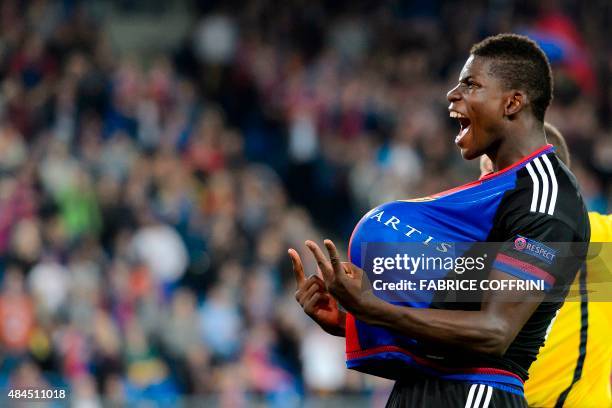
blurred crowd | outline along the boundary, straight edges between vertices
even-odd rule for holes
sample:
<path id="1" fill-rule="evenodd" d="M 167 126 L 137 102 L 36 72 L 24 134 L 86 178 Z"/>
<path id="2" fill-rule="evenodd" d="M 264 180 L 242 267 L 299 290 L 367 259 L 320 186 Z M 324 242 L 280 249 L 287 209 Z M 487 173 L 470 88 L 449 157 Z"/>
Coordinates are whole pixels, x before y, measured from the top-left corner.
<path id="1" fill-rule="evenodd" d="M 525 32 L 540 41 L 553 63 L 556 81 L 555 100 L 547 118 L 565 134 L 573 155 L 573 166 L 590 209 L 605 212 L 612 201 L 612 142 L 610 121 L 612 53 L 604 31 L 611 25 L 597 8 L 606 2 L 469 2 L 415 1 L 363 2 L 239 1 L 190 3 L 195 19 L 187 37 L 172 50 L 148 56 L 119 52 L 105 31 L 104 20 L 95 17 L 84 2 L 39 0 L 0 2 L 0 383 L 4 388 L 67 387 L 72 397 L 95 403 L 100 397 L 120 403 L 146 398 L 171 402 L 183 395 L 217 395 L 226 406 L 239 406 L 254 395 L 279 406 L 290 406 L 307 394 L 351 393 L 378 396 L 389 384 L 344 370 L 343 340 L 325 335 L 304 316 L 294 299 L 295 286 L 286 249 L 298 248 L 312 273 L 314 265 L 302 246 L 305 239 L 335 238 L 345 248 L 353 226 L 368 208 L 392 199 L 423 196 L 477 178 L 476 163 L 463 163 L 452 141 L 460 126 L 448 117 L 446 92 L 455 83 L 471 44 L 489 34 L 507 31 Z"/>

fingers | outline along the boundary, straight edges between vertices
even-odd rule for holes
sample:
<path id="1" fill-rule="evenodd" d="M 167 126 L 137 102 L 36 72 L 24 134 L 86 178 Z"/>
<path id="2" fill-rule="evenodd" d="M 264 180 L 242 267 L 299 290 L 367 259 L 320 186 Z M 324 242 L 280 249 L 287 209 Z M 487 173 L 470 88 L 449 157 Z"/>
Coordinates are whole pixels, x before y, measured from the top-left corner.
<path id="1" fill-rule="evenodd" d="M 293 270 L 298 288 L 305 282 L 306 278 L 305 278 L 303 265 L 300 257 L 298 252 L 291 248 L 287 251 L 291 259 L 293 267 Z"/>
<path id="2" fill-rule="evenodd" d="M 300 299 L 310 288 L 313 284 L 316 288 L 318 286 L 321 291 L 326 291 L 325 283 L 321 278 L 315 275 L 313 275 L 306 279 L 305 281 L 298 289 L 295 293 L 295 297 L 298 302 L 300 302 Z"/>
<path id="3" fill-rule="evenodd" d="M 338 276 L 343 272 L 343 268 L 335 246 L 331 240 L 327 239 L 324 243 L 330 256 L 330 259 L 333 270 Z"/>
<path id="4" fill-rule="evenodd" d="M 352 270 L 352 263 L 348 262 L 341 262 L 342 267 L 343 271 L 347 276 L 352 277 L 354 274 Z"/>
<path id="5" fill-rule="evenodd" d="M 323 295 L 321 292 L 315 292 L 305 303 L 303 306 L 303 309 L 306 314 L 310 315 L 314 314 L 315 310 L 315 307 Z"/>
<path id="6" fill-rule="evenodd" d="M 305 303 L 316 293 L 320 292 L 323 290 L 318 284 L 314 283 L 316 281 L 313 281 L 313 284 L 301 291 L 298 291 L 301 293 L 296 294 L 296 298 L 299 304 L 303 307 L 304 307 Z"/>
<path id="7" fill-rule="evenodd" d="M 312 279 L 314 283 L 315 284 L 319 285 L 319 287 L 323 290 L 325 290 L 326 287 L 325 286 L 324 280 L 318 275 L 313 275 L 308 278 L 311 279 Z"/>
<path id="8" fill-rule="evenodd" d="M 333 270 L 331 265 L 319 247 L 315 242 L 311 241 L 306 241 L 306 245 L 312 253 L 316 260 L 325 280 L 331 282 L 334 278 L 333 274 Z"/>
<path id="9" fill-rule="evenodd" d="M 324 277 L 322 272 L 320 268 L 317 265 L 316 272 L 316 276 L 317 276 L 323 281 L 324 281 Z"/>

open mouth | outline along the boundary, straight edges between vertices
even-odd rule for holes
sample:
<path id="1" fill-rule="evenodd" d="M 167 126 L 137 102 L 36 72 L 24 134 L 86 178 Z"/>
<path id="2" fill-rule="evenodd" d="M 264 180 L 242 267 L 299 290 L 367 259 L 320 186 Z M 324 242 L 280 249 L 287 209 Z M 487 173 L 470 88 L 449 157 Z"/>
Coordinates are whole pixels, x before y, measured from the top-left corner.
<path id="1" fill-rule="evenodd" d="M 451 110 L 449 113 L 449 117 L 457 119 L 460 125 L 460 129 L 459 133 L 455 139 L 455 143 L 457 144 L 466 136 L 469 131 L 471 123 L 470 119 L 465 115 L 459 112 Z"/>

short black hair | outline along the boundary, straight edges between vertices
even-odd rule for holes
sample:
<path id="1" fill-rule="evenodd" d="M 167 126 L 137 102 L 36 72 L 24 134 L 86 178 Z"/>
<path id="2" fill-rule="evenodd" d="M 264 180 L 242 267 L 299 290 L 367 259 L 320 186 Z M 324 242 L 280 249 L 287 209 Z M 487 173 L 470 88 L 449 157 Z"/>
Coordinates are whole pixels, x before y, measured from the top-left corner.
<path id="1" fill-rule="evenodd" d="M 553 83 L 551 68 L 548 59 L 543 51 L 534 41 L 523 35 L 511 34 L 499 34 L 487 38 L 472 47 L 470 53 L 475 56 L 493 60 L 489 73 L 501 80 L 505 89 L 519 89 L 527 93 L 532 108 L 533 114 L 539 121 L 543 122 L 545 113 L 552 99 Z"/>

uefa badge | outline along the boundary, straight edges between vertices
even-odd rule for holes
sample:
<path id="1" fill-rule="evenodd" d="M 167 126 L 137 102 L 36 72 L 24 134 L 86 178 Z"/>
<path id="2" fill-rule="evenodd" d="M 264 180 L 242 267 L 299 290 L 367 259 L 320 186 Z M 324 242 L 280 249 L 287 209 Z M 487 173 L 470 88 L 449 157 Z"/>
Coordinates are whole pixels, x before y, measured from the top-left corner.
<path id="1" fill-rule="evenodd" d="M 525 249 L 527 243 L 525 238 L 519 236 L 519 237 L 516 238 L 514 242 L 515 249 L 516 249 L 519 251 L 521 251 Z"/>

